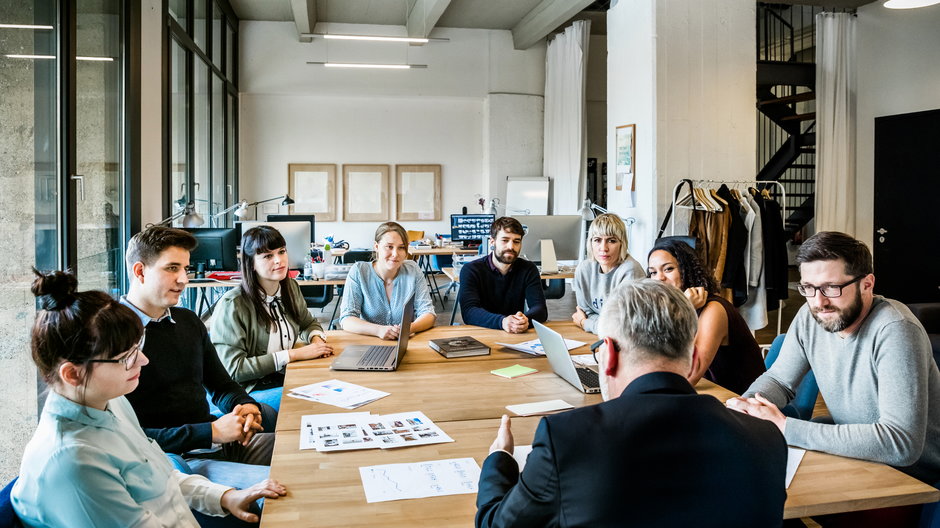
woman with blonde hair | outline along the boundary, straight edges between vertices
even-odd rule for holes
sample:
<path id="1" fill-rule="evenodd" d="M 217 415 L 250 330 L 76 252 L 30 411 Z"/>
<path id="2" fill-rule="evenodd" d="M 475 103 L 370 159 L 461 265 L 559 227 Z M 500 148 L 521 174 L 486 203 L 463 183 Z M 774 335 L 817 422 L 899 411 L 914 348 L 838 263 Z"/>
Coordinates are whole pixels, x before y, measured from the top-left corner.
<path id="1" fill-rule="evenodd" d="M 436 318 L 427 283 L 417 263 L 409 259 L 407 234 L 404 228 L 396 222 L 385 222 L 377 228 L 374 238 L 374 256 L 372 262 L 358 262 L 353 265 L 347 277 L 344 289 L 340 321 L 343 330 L 355 333 L 375 336 L 387 340 L 398 340 L 402 313 L 407 300 L 414 294 L 414 316 L 411 332 L 420 332 L 433 327 Z"/>
<path id="2" fill-rule="evenodd" d="M 572 321 L 586 331 L 596 333 L 596 324 L 605 299 L 613 289 L 623 281 L 645 278 L 645 271 L 640 263 L 629 255 L 626 226 L 619 216 L 607 213 L 596 217 L 591 224 L 587 241 L 587 248 L 590 259 L 586 259 L 579 264 L 576 270 L 574 283 L 577 305 Z"/>

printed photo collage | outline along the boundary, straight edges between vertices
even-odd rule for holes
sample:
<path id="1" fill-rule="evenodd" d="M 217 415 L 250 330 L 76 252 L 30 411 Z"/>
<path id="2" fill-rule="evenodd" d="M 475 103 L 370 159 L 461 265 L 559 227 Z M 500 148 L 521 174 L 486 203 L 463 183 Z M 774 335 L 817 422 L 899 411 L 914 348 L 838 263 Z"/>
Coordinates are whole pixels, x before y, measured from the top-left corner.
<path id="1" fill-rule="evenodd" d="M 300 449 L 315 449 L 322 452 L 379 448 L 383 449 L 440 443 L 454 442 L 447 434 L 422 413 L 417 411 L 387 415 L 374 415 L 367 413 L 341 413 L 325 415 L 309 415 L 302 418 Z"/>

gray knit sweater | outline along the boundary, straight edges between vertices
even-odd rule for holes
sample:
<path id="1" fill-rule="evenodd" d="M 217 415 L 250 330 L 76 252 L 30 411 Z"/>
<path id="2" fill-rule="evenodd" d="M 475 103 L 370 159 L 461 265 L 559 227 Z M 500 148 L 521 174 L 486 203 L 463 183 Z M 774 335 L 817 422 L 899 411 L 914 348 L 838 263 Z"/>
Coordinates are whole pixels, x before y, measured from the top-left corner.
<path id="1" fill-rule="evenodd" d="M 751 385 L 745 396 L 759 392 L 781 408 L 793 398 L 795 388 L 810 367 L 815 374 L 822 395 L 835 425 L 812 422 L 790 418 L 786 421 L 785 436 L 789 445 L 888 464 L 932 485 L 940 479 L 940 375 L 924 328 L 905 305 L 896 301 L 875 296 L 872 309 L 860 327 L 847 338 L 823 330 L 810 314 L 808 305 L 802 307 L 791 325 L 779 356 L 771 368 Z"/>
<path id="2" fill-rule="evenodd" d="M 627 255 L 626 259 L 615 268 L 607 273 L 602 273 L 599 264 L 593 259 L 582 261 L 576 268 L 574 283 L 577 304 L 588 316 L 583 325 L 585 331 L 597 334 L 596 325 L 604 300 L 615 287 L 625 280 L 633 280 L 645 278 L 645 270 L 632 256 Z"/>

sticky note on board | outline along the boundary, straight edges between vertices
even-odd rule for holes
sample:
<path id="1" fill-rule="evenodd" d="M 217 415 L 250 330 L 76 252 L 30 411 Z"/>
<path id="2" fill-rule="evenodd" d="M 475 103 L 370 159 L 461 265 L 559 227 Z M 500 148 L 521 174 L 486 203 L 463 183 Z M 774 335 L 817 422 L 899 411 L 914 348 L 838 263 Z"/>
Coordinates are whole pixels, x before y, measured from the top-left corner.
<path id="1" fill-rule="evenodd" d="M 492 370 L 491 374 L 507 378 L 514 378 L 538 372 L 538 370 L 536 369 L 516 364 L 512 366 L 500 369 Z"/>

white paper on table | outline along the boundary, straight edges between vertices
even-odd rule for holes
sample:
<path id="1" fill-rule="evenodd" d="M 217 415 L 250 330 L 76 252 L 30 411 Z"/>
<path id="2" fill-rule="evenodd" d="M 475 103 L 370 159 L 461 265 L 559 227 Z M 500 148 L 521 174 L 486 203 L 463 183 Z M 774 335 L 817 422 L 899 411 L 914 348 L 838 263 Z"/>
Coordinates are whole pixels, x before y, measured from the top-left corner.
<path id="1" fill-rule="evenodd" d="M 460 458 L 412 463 L 371 466 L 359 468 L 366 498 L 369 503 L 436 496 L 477 493 L 480 469 L 474 458 Z"/>
<path id="2" fill-rule="evenodd" d="M 337 425 L 348 423 L 356 422 L 360 420 L 367 420 L 371 413 L 365 412 L 356 412 L 352 413 L 339 413 L 312 415 L 308 415 L 302 416 L 301 425 L 300 443 L 299 450 L 314 449 L 320 449 L 321 440 L 327 440 L 332 433 L 327 429 L 321 428 L 329 427 L 333 424 Z M 342 432 L 337 436 L 342 439 Z"/>
<path id="3" fill-rule="evenodd" d="M 572 355 L 571 358 L 574 363 L 578 365 L 588 367 L 593 366 L 597 366 L 598 364 L 594 358 L 593 354 L 581 354 L 579 355 Z"/>
<path id="4" fill-rule="evenodd" d="M 524 445 L 520 446 L 514 446 L 513 458 L 517 461 L 519 468 L 520 475 L 521 474 L 526 464 L 528 455 L 532 450 L 532 445 Z"/>
<path id="5" fill-rule="evenodd" d="M 455 441 L 422 413 L 414 410 L 414 412 L 398 413 L 389 415 L 375 416 L 369 421 L 368 426 L 372 435 L 376 437 L 378 443 L 377 447 L 386 448 L 394 448 L 415 445 L 422 445 L 451 442 Z"/>
<path id="6" fill-rule="evenodd" d="M 555 411 L 574 408 L 574 406 L 560 399 L 553 400 L 505 406 L 507 410 L 521 416 L 529 416 L 547 413 Z"/>
<path id="7" fill-rule="evenodd" d="M 326 381 L 292 389 L 289 395 L 291 396 L 349 409 L 353 409 L 389 395 L 388 393 L 333 379 Z"/>
<path id="8" fill-rule="evenodd" d="M 545 355 L 543 347 L 539 339 L 535 339 L 521 343 L 513 344 L 496 342 L 496 344 L 515 350 L 538 356 L 543 356 Z M 572 350 L 579 347 L 587 344 L 587 343 L 569 339 L 565 339 L 565 343 L 568 350 Z"/>
<path id="9" fill-rule="evenodd" d="M 786 472 L 785 487 L 788 489 L 803 458 L 806 452 L 806 449 L 788 447 L 788 452 Z"/>

